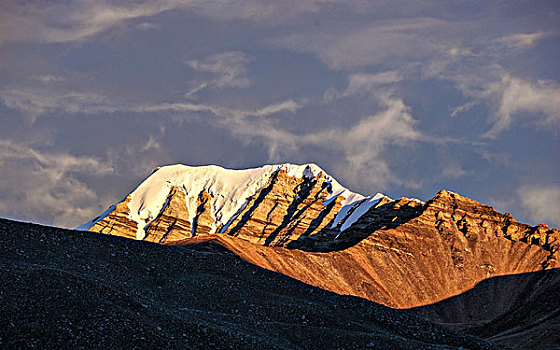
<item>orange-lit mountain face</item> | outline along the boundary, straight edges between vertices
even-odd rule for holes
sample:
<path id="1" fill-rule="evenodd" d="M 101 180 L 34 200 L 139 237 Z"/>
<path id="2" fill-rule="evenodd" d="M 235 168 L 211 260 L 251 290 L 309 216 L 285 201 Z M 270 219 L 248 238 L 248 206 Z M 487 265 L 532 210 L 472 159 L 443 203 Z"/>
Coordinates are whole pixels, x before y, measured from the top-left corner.
<path id="1" fill-rule="evenodd" d="M 515 221 L 511 215 L 498 213 L 492 207 L 444 190 L 425 203 L 407 198 L 392 200 L 379 194 L 375 197 L 364 197 L 343 189 L 338 197 L 332 194 L 333 180 L 316 166 L 314 174 L 311 165 L 297 166 L 283 165 L 260 172 L 262 168 L 246 170 L 256 172 L 231 184 L 227 183 L 229 177 L 235 177 L 237 171 L 211 167 L 210 172 L 198 173 L 201 168 L 188 167 L 164 171 L 177 166 L 165 167 L 156 171 L 150 178 L 103 216 L 90 223 L 89 230 L 103 233 L 165 244 L 186 244 L 209 239 L 216 240 L 246 260 L 255 264 L 338 293 L 355 295 L 393 307 L 406 308 L 430 304 L 471 289 L 475 284 L 488 277 L 536 271 L 559 267 L 560 232 L 545 225 L 530 226 Z M 245 187 L 247 198 L 233 198 L 231 191 Z M 230 216 L 217 218 L 231 202 L 238 202 L 238 207 L 229 206 Z M 198 187 L 195 192 L 178 182 L 187 176 L 191 187 Z M 134 221 L 147 209 L 153 213 L 140 222 Z M 135 214 L 130 211 L 133 200 L 142 203 Z M 357 197 L 352 203 L 344 203 L 347 195 Z M 221 204 L 213 199 L 227 197 Z M 242 183 L 248 179 L 255 184 Z M 222 208 L 213 207 L 217 202 Z"/>
<path id="2" fill-rule="evenodd" d="M 222 245 L 248 262 L 337 293 L 357 296 L 395 308 L 411 308 L 434 304 L 469 291 L 480 282 L 493 277 L 543 271 L 559 267 L 560 231 L 543 225 L 531 226 L 518 222 L 509 214 L 498 213 L 493 208 L 457 194 L 443 190 L 426 202 L 405 198 L 394 200 L 380 194 L 367 197 L 348 191 L 315 165 L 293 166 L 287 164 L 247 170 L 241 175 L 236 171 L 213 167 L 196 168 L 175 166 L 161 168 L 121 202 L 82 228 L 102 233 L 173 245 L 188 245 L 210 240 Z M 468 323 L 458 316 L 440 316 L 441 309 L 423 310 L 423 316 L 444 323 L 472 327 L 499 315 L 475 314 Z M 507 299 L 495 313 L 508 311 Z"/>

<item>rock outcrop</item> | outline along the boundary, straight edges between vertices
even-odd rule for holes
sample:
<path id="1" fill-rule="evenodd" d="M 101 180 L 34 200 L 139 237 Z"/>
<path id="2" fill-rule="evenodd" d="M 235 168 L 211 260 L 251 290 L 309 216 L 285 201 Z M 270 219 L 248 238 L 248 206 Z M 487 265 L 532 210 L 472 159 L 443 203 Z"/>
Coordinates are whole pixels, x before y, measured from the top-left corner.
<path id="1" fill-rule="evenodd" d="M 210 202 L 211 195 L 204 190 L 199 193 L 197 201 L 196 210 L 196 214 L 193 219 L 193 223 L 194 229 L 193 231 L 194 235 L 206 235 L 212 233 L 212 229 L 211 227 L 215 220 L 212 216 L 212 212 L 211 201 Z"/>
<path id="2" fill-rule="evenodd" d="M 104 218 L 98 221 L 94 218 L 95 223 L 91 226 L 90 231 L 134 239 L 136 238 L 137 226 L 136 222 L 129 219 L 129 211 L 128 204 L 130 201 L 130 196 L 127 196 L 123 201 L 115 205 L 113 210 Z"/>
<path id="3" fill-rule="evenodd" d="M 188 219 L 184 191 L 177 187 L 172 187 L 167 197 L 160 214 L 153 221 L 146 224 L 145 229 L 146 234 L 143 240 L 159 243 L 165 243 L 183 239 L 192 236 L 191 231 L 191 224 Z"/>
<path id="4" fill-rule="evenodd" d="M 227 235 L 239 237 L 249 241 L 267 246 L 284 246 L 300 238 L 312 235 L 324 229 L 331 224 L 341 207 L 342 198 L 337 197 L 325 206 L 329 193 L 324 173 L 320 173 L 317 177 L 309 179 L 288 176 L 285 170 L 281 169 L 273 175 L 265 186 L 249 200 L 246 206 L 223 233 Z"/>

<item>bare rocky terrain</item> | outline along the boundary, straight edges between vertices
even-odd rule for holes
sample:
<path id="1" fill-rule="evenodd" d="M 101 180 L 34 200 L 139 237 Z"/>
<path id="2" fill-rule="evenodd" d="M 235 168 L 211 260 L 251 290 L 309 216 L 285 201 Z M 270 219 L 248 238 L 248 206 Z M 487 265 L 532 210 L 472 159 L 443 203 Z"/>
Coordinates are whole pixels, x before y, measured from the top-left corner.
<path id="1" fill-rule="evenodd" d="M 560 345 L 560 269 L 555 269 L 530 273 L 502 276 L 486 279 L 467 292 L 461 294 L 436 303 L 412 309 L 415 314 L 428 320 L 487 339 L 514 349 L 558 349 Z"/>
<path id="2" fill-rule="evenodd" d="M 0 219 L 0 348 L 22 348 L 55 349 L 104 348 L 262 349 L 498 349 L 496 344 L 440 326 L 413 316 L 410 311 L 394 310 L 360 298 L 340 295 L 313 287 L 283 275 L 249 264 L 214 242 L 199 242 L 185 247 L 167 246 L 87 232 L 74 231 Z"/>

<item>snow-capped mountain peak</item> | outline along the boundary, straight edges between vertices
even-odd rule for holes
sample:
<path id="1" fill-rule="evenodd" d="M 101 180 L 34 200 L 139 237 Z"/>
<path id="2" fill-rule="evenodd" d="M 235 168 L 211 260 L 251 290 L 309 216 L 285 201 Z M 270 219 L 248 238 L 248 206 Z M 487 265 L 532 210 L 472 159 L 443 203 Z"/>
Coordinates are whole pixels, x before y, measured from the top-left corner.
<path id="1" fill-rule="evenodd" d="M 190 224 L 194 234 L 194 226 L 200 202 L 200 197 L 203 192 L 209 195 L 209 212 L 205 213 L 211 217 L 209 228 L 211 232 L 224 232 L 241 211 L 247 206 L 249 200 L 265 187 L 275 173 L 282 171 L 287 177 L 307 181 L 317 179 L 326 185 L 327 195 L 323 197 L 322 206 L 328 206 L 334 199 L 339 198 L 340 209 L 332 223 L 332 228 L 343 220 L 354 206 L 363 202 L 367 206 L 382 197 L 381 193 L 367 198 L 360 194 L 351 191 L 339 184 L 334 178 L 327 174 L 317 165 L 312 163 L 299 165 L 286 163 L 274 165 L 267 165 L 257 168 L 236 170 L 224 168 L 216 165 L 198 166 L 190 166 L 178 164 L 159 167 L 127 197 L 128 218 L 137 224 L 136 239 L 144 239 L 146 235 L 146 229 L 166 208 L 168 204 L 168 197 L 173 189 L 180 192 L 184 196 L 187 214 L 186 219 Z M 79 227 L 80 229 L 89 230 L 98 222 L 102 220 L 114 210 L 113 206 L 97 218 Z M 356 212 L 366 212 L 362 210 L 355 210 L 351 220 L 356 221 Z M 350 226 L 345 224 L 344 229 Z"/>

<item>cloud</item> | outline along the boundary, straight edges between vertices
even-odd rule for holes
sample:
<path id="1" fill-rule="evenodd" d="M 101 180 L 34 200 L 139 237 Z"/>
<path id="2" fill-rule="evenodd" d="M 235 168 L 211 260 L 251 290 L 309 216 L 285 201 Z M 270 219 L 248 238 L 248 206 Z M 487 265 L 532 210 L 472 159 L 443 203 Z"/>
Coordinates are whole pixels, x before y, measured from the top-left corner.
<path id="1" fill-rule="evenodd" d="M 467 111 L 474 107 L 475 106 L 480 102 L 477 101 L 471 101 L 459 106 L 452 109 L 451 112 L 450 116 L 452 117 L 456 117 L 457 115 Z"/>
<path id="2" fill-rule="evenodd" d="M 412 142 L 429 141 L 416 127 L 417 122 L 412 116 L 409 108 L 401 99 L 393 97 L 388 93 L 379 93 L 376 98 L 380 108 L 379 112 L 362 117 L 356 124 L 343 127 L 327 128 L 320 126 L 310 131 L 301 130 L 296 133 L 285 128 L 279 115 L 293 115 L 303 106 L 302 102 L 290 100 L 266 106 L 256 110 L 238 110 L 215 106 L 187 103 L 175 103 L 154 105 L 141 107 L 136 111 L 149 113 L 160 112 L 171 112 L 192 119 L 191 113 L 208 113 L 214 117 L 206 120 L 216 127 L 226 131 L 246 144 L 261 144 L 267 148 L 269 161 L 277 161 L 283 157 L 296 158 L 301 155 L 301 150 L 310 147 L 317 147 L 330 154 L 337 154 L 341 157 L 333 162 L 333 169 L 351 185 L 366 184 L 380 188 L 385 188 L 387 184 L 401 181 L 391 174 L 388 161 L 384 159 L 383 153 L 388 145 L 404 146 Z"/>
<path id="3" fill-rule="evenodd" d="M 347 128 L 340 127 L 301 136 L 294 141 L 299 145 L 317 145 L 327 149 L 338 151 L 342 153 L 341 160 L 335 164 L 336 169 L 351 185 L 366 184 L 380 188 L 385 188 L 388 183 L 401 181 L 392 175 L 387 160 L 382 156 L 385 149 L 388 145 L 403 146 L 412 142 L 424 140 L 424 136 L 416 128 L 417 121 L 411 116 L 410 109 L 401 99 L 387 95 L 379 97 L 380 112 L 362 118 L 358 123 Z"/>
<path id="4" fill-rule="evenodd" d="M 452 47 L 447 50 L 447 54 L 452 57 L 454 58 L 468 56 L 475 56 L 473 52 L 468 49 L 463 48 L 459 47 Z"/>
<path id="5" fill-rule="evenodd" d="M 560 126 L 560 86 L 554 81 L 532 80 L 519 78 L 512 75 L 493 57 L 492 47 L 487 47 L 480 49 L 478 54 L 473 56 L 440 58 L 429 61 L 422 69 L 423 79 L 434 79 L 451 82 L 470 101 L 451 110 L 451 118 L 461 114 L 480 104 L 488 108 L 488 121 L 493 126 L 481 136 L 487 138 L 495 138 L 502 132 L 508 129 L 515 120 L 529 119 L 552 130 L 558 130 Z"/>
<path id="6" fill-rule="evenodd" d="M 347 76 L 347 85 L 344 91 L 340 92 L 333 87 L 326 90 L 323 96 L 323 100 L 328 103 L 340 98 L 343 98 L 355 95 L 366 95 L 380 91 L 384 94 L 387 90 L 387 87 L 402 80 L 400 73 L 396 70 L 374 73 L 354 73 Z"/>
<path id="7" fill-rule="evenodd" d="M 117 4 L 104 1 L 91 1 L 87 0 L 75 2 L 42 2 L 38 1 L 22 2 L 14 2 L 7 5 L 3 5 L 0 14 L 0 43 L 21 41 L 51 43 L 63 43 L 86 39 L 132 20 L 146 18 L 173 10 L 187 10 L 217 20 L 232 20 L 239 19 L 257 21 L 264 23 L 280 22 L 303 13 L 318 11 L 322 1 L 308 0 L 288 0 L 284 1 L 262 0 L 228 0 L 216 1 L 194 0 L 168 0 L 138 1 L 125 4 L 121 1 Z M 142 22 L 136 27 L 142 30 L 153 28 L 148 22 Z"/>
<path id="8" fill-rule="evenodd" d="M 148 30 L 156 28 L 159 26 L 153 23 L 147 22 L 142 22 L 135 27 L 142 30 Z"/>
<path id="9" fill-rule="evenodd" d="M 322 4 L 328 3 L 328 1 L 318 0 L 286 0 L 282 1 L 270 0 L 236 0 L 232 1 L 199 1 L 193 8 L 194 11 L 214 19 L 223 20 L 228 20 L 243 19 L 269 23 L 278 23 L 302 14 L 309 13 L 318 12 Z"/>
<path id="10" fill-rule="evenodd" d="M 15 3 L 3 9 L 0 19 L 0 43 L 10 41 L 34 41 L 48 43 L 62 43 L 84 39 L 105 31 L 128 20 L 152 16 L 173 9 L 189 6 L 193 1 L 179 1 L 161 0 L 159 1 L 137 2 L 127 5 L 116 5 L 101 1 L 61 2 L 57 3 L 47 2 L 37 2 Z"/>
<path id="11" fill-rule="evenodd" d="M 60 92 L 50 89 L 27 88 L 23 89 L 10 89 L 0 90 L 0 99 L 7 107 L 19 110 L 31 116 L 33 120 L 40 115 L 58 110 L 73 114 L 79 113 L 88 114 L 94 114 L 102 112 L 113 112 L 119 109 L 116 105 L 112 105 L 108 97 L 97 93 L 87 92 Z"/>
<path id="12" fill-rule="evenodd" d="M 190 60 L 186 62 L 191 68 L 197 72 L 210 74 L 211 78 L 204 81 L 195 82 L 193 87 L 186 93 L 185 97 L 195 97 L 197 93 L 207 88 L 221 89 L 228 87 L 246 87 L 252 84 L 250 79 L 245 76 L 247 71 L 246 66 L 250 59 L 246 54 L 236 51 L 218 54 L 208 57 L 203 60 Z"/>
<path id="13" fill-rule="evenodd" d="M 184 113 L 187 112 L 207 112 L 211 113 L 215 115 L 221 115 L 227 113 L 228 109 L 209 105 L 192 103 L 175 102 L 173 103 L 151 104 L 146 105 L 142 105 L 132 108 L 132 111 L 140 113 L 168 112 Z"/>
<path id="14" fill-rule="evenodd" d="M 119 147 L 109 147 L 105 150 L 106 154 L 107 162 L 112 165 L 119 180 L 127 179 L 128 186 L 130 186 L 130 179 L 135 179 L 142 180 L 157 166 L 164 164 L 174 163 L 167 152 L 165 133 L 165 128 L 160 126 L 159 130 L 149 130 L 149 135 L 146 140 L 140 137 L 124 145 L 120 143 Z"/>
<path id="15" fill-rule="evenodd" d="M 558 129 L 560 126 L 560 87 L 551 82 L 540 81 L 536 83 L 532 83 L 525 80 L 513 77 L 508 74 L 504 74 L 500 83 L 494 89 L 500 93 L 499 102 L 499 108 L 495 114 L 493 127 L 484 135 L 485 137 L 494 138 L 501 132 L 508 128 L 514 119 L 519 118 L 531 118 L 536 120 L 540 123 Z"/>
<path id="16" fill-rule="evenodd" d="M 386 20 L 379 20 L 366 26 L 357 28 L 333 28 L 329 31 L 316 31 L 292 34 L 271 40 L 273 45 L 298 52 L 315 54 L 319 59 L 329 67 L 336 70 L 353 70 L 378 64 L 388 65 L 394 67 L 399 67 L 404 63 L 408 63 L 428 58 L 442 51 L 446 37 L 440 34 L 455 30 L 448 21 L 426 17 L 411 18 Z"/>
<path id="17" fill-rule="evenodd" d="M 536 42 L 551 34 L 544 31 L 539 31 L 532 33 L 519 33 L 510 35 L 497 39 L 497 42 L 507 47 L 513 47 L 511 48 L 521 49 L 528 48 L 534 46 Z"/>
<path id="18" fill-rule="evenodd" d="M 265 106 L 255 110 L 242 110 L 204 104 L 184 103 L 180 102 L 149 105 L 135 107 L 132 111 L 140 113 L 147 113 L 170 112 L 176 115 L 175 120 L 180 122 L 185 118 L 193 118 L 198 114 L 208 114 L 213 117 L 203 119 L 213 126 L 224 130 L 246 143 L 264 141 L 269 147 L 269 151 L 271 159 L 275 158 L 276 150 L 278 145 L 294 145 L 293 141 L 296 136 L 281 129 L 279 125 L 278 115 L 293 114 L 304 106 L 304 102 L 300 101 L 287 100 L 281 102 Z"/>
<path id="19" fill-rule="evenodd" d="M 163 111 L 180 113 L 189 112 L 207 112 L 225 118 L 243 118 L 249 116 L 259 116 L 263 117 L 283 112 L 293 113 L 303 106 L 301 103 L 291 100 L 287 100 L 282 102 L 266 106 L 256 110 L 242 110 L 234 109 L 218 106 L 214 106 L 205 104 L 187 103 L 181 102 L 145 105 L 132 108 L 131 111 L 144 113 L 163 112 Z"/>
<path id="20" fill-rule="evenodd" d="M 316 147 L 341 156 L 334 166 L 340 175 L 353 185 L 366 182 L 375 186 L 384 188 L 388 183 L 400 181 L 392 175 L 387 161 L 383 159 L 383 152 L 387 145 L 405 145 L 410 142 L 424 140 L 423 136 L 415 127 L 417 121 L 410 115 L 410 110 L 402 100 L 391 96 L 388 90 L 379 90 L 375 97 L 380 109 L 379 112 L 362 117 L 356 124 L 344 127 L 330 128 L 320 126 L 310 131 L 301 130 L 294 132 L 286 128 L 287 122 L 282 116 L 294 115 L 305 106 L 306 101 L 285 100 L 252 110 L 242 110 L 207 104 L 181 102 L 123 106 L 119 106 L 108 99 L 96 94 L 64 94 L 56 96 L 11 90 L 0 92 L 0 96 L 6 105 L 37 115 L 51 111 L 60 110 L 70 113 L 79 113 L 92 114 L 103 112 L 124 112 L 156 114 L 161 117 L 161 113 L 171 113 L 171 120 L 178 121 L 205 116 L 200 119 L 214 127 L 225 131 L 245 144 L 260 144 L 265 146 L 268 151 L 269 161 L 275 161 L 283 157 L 297 157 L 301 155 L 301 149 L 308 147 Z M 396 79 L 393 72 L 379 74 L 350 76 L 348 86 L 342 95 L 356 93 L 361 88 L 372 87 L 378 84 L 384 85 Z M 159 139 L 152 137 L 139 147 L 140 153 L 161 149 L 161 143 Z M 138 156 L 138 152 L 129 149 L 126 155 L 116 152 L 111 153 L 109 157 L 115 165 L 120 159 Z M 141 168 L 145 171 L 144 163 Z"/>
<path id="21" fill-rule="evenodd" d="M 230 121 L 236 119 L 251 117 L 264 117 L 285 112 L 294 113 L 303 106 L 303 101 L 288 100 L 266 106 L 256 110 L 242 110 L 210 105 L 185 102 L 179 102 L 155 104 L 137 104 L 131 103 L 125 104 L 119 103 L 104 95 L 93 92 L 61 92 L 51 89 L 8 89 L 0 91 L 0 101 L 9 108 L 16 109 L 29 115 L 34 118 L 46 113 L 60 111 L 71 114 L 92 114 L 121 112 L 148 113 L 168 112 L 177 113 L 209 113 L 215 116 L 222 117 L 222 120 Z"/>
<path id="22" fill-rule="evenodd" d="M 43 75 L 39 76 L 33 76 L 32 78 L 40 81 L 44 83 L 48 83 L 60 81 L 64 81 L 65 79 L 61 77 L 57 76 L 49 75 Z"/>
<path id="23" fill-rule="evenodd" d="M 125 20 L 156 14 L 170 8 L 153 3 L 147 3 L 134 6 L 116 6 L 101 2 L 86 1 L 77 3 L 44 3 L 34 2 L 9 6 L 0 19 L 3 24 L 0 37 L 0 42 L 11 41 L 36 41 L 50 43 L 58 43 L 79 40 L 100 33 Z"/>
<path id="24" fill-rule="evenodd" d="M 9 140 L 0 140 L 0 165 L 2 172 L 0 179 L 0 199 L 0 215 L 18 218 L 25 212 L 25 218 L 37 221 L 46 217 L 53 218 L 51 224 L 67 226 L 75 226 L 88 220 L 97 214 L 99 210 L 97 206 L 98 200 L 96 193 L 83 182 L 77 178 L 82 175 L 92 176 L 101 176 L 112 172 L 112 167 L 95 158 L 74 156 L 66 153 L 42 152 L 22 144 L 15 143 Z"/>
<path id="25" fill-rule="evenodd" d="M 518 193 L 520 199 L 522 204 L 530 213 L 533 220 L 540 221 L 545 221 L 556 226 L 560 226 L 560 186 L 550 185 L 552 186 L 532 187 L 523 187 Z"/>
<path id="26" fill-rule="evenodd" d="M 298 109 L 302 108 L 302 103 L 291 100 L 287 100 L 276 104 L 269 105 L 258 110 L 254 112 L 249 112 L 248 114 L 259 116 L 265 116 L 282 112 L 295 113 Z"/>
<path id="27" fill-rule="evenodd" d="M 470 173 L 463 169 L 460 165 L 456 164 L 446 164 L 443 169 L 441 175 L 446 178 L 455 179 L 456 179 L 469 175 L 469 174 Z"/>
<path id="28" fill-rule="evenodd" d="M 258 143 L 265 145 L 268 150 L 269 161 L 276 161 L 285 156 L 292 158 L 301 155 L 301 150 L 313 146 L 331 154 L 341 154 L 332 167 L 352 185 L 365 184 L 383 188 L 389 183 L 401 181 L 391 174 L 388 163 L 383 157 L 383 151 L 390 145 L 403 146 L 411 142 L 427 140 L 416 128 L 417 121 L 411 116 L 409 107 L 400 99 L 385 94 L 378 96 L 380 112 L 362 117 L 356 124 L 344 127 L 324 128 L 318 126 L 316 130 L 295 132 L 286 130 L 278 121 L 282 120 L 274 117 L 278 114 L 295 114 L 303 105 L 290 100 L 264 107 L 254 111 L 241 111 L 216 107 L 187 104 L 178 104 L 154 106 L 148 110 L 153 111 L 166 109 L 174 112 L 183 113 L 205 111 L 215 115 L 213 122 L 215 126 L 224 129 L 247 144 Z"/>
<path id="29" fill-rule="evenodd" d="M 150 135 L 148 140 L 145 144 L 140 150 L 144 152 L 153 149 L 158 150 L 161 148 L 161 144 L 159 140 L 158 140 L 152 135 Z"/>

